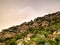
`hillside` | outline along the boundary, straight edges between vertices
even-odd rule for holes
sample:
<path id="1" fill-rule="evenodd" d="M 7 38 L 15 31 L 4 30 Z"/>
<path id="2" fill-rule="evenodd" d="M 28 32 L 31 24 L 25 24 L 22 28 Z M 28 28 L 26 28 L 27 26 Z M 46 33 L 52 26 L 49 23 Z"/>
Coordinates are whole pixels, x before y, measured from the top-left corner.
<path id="1" fill-rule="evenodd" d="M 29 22 L 25 22 L 20 25 L 14 26 L 7 29 L 3 29 L 1 33 L 0 31 L 0 45 L 60 45 L 60 13 L 58 10 L 58 12 L 46 15 L 42 17 L 39 17 L 35 18 L 32 22 L 32 20 Z"/>

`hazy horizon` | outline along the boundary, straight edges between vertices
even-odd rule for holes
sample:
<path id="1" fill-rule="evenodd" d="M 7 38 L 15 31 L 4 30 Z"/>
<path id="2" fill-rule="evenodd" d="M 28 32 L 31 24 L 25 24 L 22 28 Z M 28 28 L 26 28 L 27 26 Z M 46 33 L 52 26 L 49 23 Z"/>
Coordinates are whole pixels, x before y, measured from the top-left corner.
<path id="1" fill-rule="evenodd" d="M 47 14 L 55 12 L 60 11 L 60 0 L 0 0 L 0 31 L 3 29 L 5 29 L 15 25 L 20 25 L 21 23 L 29 21 L 34 19 L 34 18 L 43 16 Z"/>

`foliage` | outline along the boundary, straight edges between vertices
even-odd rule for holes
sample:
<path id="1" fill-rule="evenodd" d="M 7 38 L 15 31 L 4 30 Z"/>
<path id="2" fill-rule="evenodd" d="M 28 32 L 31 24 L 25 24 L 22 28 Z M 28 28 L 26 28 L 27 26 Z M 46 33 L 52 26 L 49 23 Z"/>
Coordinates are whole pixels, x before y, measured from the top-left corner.
<path id="1" fill-rule="evenodd" d="M 43 17 L 38 17 L 33 22 L 32 20 L 30 22 L 27 22 L 22 24 L 18 26 L 13 26 L 14 27 L 8 28 L 8 29 L 5 29 L 1 33 L 0 35 L 3 35 L 0 37 L 0 43 L 5 43 L 6 45 L 19 45 L 17 44 L 17 40 L 18 40 L 23 43 L 24 45 L 45 45 L 46 43 L 50 43 L 48 45 L 60 45 L 60 34 L 57 33 L 60 32 L 60 12 L 57 13 L 50 14 Z M 11 32 L 11 33 L 15 34 L 14 37 L 12 36 L 13 37 L 5 38 L 6 37 L 5 34 L 7 33 L 8 34 L 7 32 Z M 43 24 L 46 25 L 48 23 L 48 26 L 41 26 Z M 36 23 L 38 23 L 36 24 L 38 26 L 32 25 Z M 20 39 L 24 39 L 22 41 L 20 41 Z M 21 33 L 20 30 L 24 31 Z M 55 32 L 56 34 L 53 33 Z M 36 22 L 34 23 L 34 22 Z M 46 23 L 46 22 L 48 22 Z M 31 34 L 29 35 L 29 34 Z M 44 22 L 45 21 L 45 22 Z M 43 22 L 43 23 L 42 23 Z M 27 28 L 28 27 L 28 28 Z"/>

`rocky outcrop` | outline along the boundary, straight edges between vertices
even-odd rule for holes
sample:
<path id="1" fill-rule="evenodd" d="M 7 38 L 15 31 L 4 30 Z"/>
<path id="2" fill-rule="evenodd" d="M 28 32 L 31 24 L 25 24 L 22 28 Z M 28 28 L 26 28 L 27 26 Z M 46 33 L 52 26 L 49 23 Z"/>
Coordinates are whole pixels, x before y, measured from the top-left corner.
<path id="1" fill-rule="evenodd" d="M 23 38 L 24 40 L 30 40 L 30 38 L 34 32 L 35 35 L 38 32 L 38 33 L 43 33 L 45 37 L 47 37 L 47 38 L 55 38 L 56 36 L 55 35 L 60 35 L 60 30 L 59 31 L 55 31 L 57 30 L 60 29 L 59 23 L 60 24 L 60 12 L 59 11 L 55 13 L 49 14 L 44 16 L 44 17 L 37 17 L 37 18 L 35 18 L 33 21 L 32 20 L 30 22 L 25 22 L 20 25 L 14 26 L 7 29 L 2 30 L 2 32 L 0 32 L 0 39 L 2 39 L 3 38 L 3 41 L 2 42 L 4 42 L 4 41 L 7 42 L 7 41 L 5 41 L 5 39 L 9 39 L 14 37 L 14 38 L 17 38 L 16 35 L 20 35 L 21 37 L 18 36 L 19 38 L 18 38 L 19 39 L 19 38 Z M 19 45 L 25 45 L 21 42 L 21 39 L 19 40 L 16 39 L 17 40 L 16 42 L 19 42 Z M 32 31 L 33 33 L 30 32 L 28 31 Z M 45 30 L 45 32 L 41 30 Z M 1 43 L 1 44 L 4 44 L 4 43 Z M 51 31 L 49 32 L 49 30 Z M 35 42 L 33 42 L 35 44 Z M 58 23 L 56 24 L 56 23 Z M 56 26 L 56 25 L 58 25 Z M 43 29 L 43 28 L 45 28 Z M 32 29 L 34 29 L 32 30 Z M 24 34 L 26 34 L 24 35 Z M 24 37 L 24 36 L 26 36 Z M 1 40 L 0 41 L 1 42 Z M 54 25 L 53 24 L 54 24 Z M 42 31 L 42 32 L 41 31 Z M 49 33 L 48 33 L 49 32 Z M 49 35 L 48 35 L 49 34 Z M 22 36 L 21 35 L 22 35 Z M 41 36 L 40 36 L 41 37 Z M 20 42 L 19 41 L 20 41 Z"/>

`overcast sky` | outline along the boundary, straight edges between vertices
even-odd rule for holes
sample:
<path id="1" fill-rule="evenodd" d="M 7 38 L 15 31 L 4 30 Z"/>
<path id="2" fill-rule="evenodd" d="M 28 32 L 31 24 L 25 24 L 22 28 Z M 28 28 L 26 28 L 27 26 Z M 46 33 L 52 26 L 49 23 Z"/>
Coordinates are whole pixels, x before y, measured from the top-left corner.
<path id="1" fill-rule="evenodd" d="M 0 0 L 0 30 L 10 27 L 16 25 L 18 25 L 26 21 L 28 21 L 32 20 L 37 17 L 44 16 L 46 14 L 55 12 L 60 11 L 60 0 Z"/>

